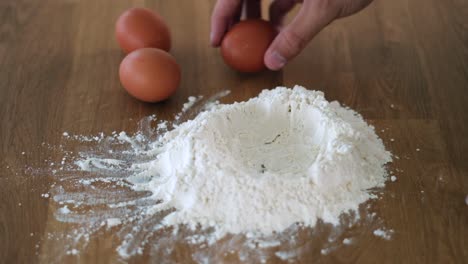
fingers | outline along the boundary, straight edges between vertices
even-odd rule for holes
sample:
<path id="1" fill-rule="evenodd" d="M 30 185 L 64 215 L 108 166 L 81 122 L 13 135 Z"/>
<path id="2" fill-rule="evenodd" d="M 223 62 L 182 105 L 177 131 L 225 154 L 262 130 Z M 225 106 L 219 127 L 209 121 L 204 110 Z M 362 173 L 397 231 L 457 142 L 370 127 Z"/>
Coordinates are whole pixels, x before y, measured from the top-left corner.
<path id="1" fill-rule="evenodd" d="M 259 0 L 246 0 L 245 4 L 246 4 L 245 10 L 246 14 L 245 14 L 247 19 L 252 19 L 261 18 L 261 1 Z"/>
<path id="2" fill-rule="evenodd" d="M 345 17 L 353 14 L 363 9 L 370 4 L 373 0 L 355 0 L 353 1 L 346 1 L 341 8 L 340 12 L 338 16 L 341 17 Z"/>
<path id="3" fill-rule="evenodd" d="M 245 3 L 244 15 L 247 19 L 256 18 L 261 18 L 261 0 L 217 0 L 212 16 L 211 21 L 211 28 L 210 41 L 212 46 L 219 46 L 221 42 L 223 36 L 228 29 L 235 24 L 240 20 L 242 14 L 243 6 Z"/>
<path id="4" fill-rule="evenodd" d="M 241 19 L 242 15 L 243 4 L 244 6 L 245 2 L 244 0 L 241 0 L 241 2 L 237 8 L 237 9 L 233 18 L 228 26 L 229 27 L 225 30 L 227 31 L 234 25 L 238 23 Z"/>
<path id="5" fill-rule="evenodd" d="M 333 20 L 337 16 L 339 9 L 334 6 L 329 5 L 329 1 L 324 1 L 319 0 L 315 1 L 305 1 L 299 12 L 292 22 L 283 29 L 279 33 L 270 46 L 264 56 L 264 62 L 267 67 L 272 70 L 279 70 L 290 60 L 296 56 L 318 32 Z"/>
<path id="6" fill-rule="evenodd" d="M 274 0 L 271 4 L 269 8 L 269 19 L 273 26 L 277 28 L 279 28 L 282 24 L 284 18 L 287 13 L 296 5 L 297 1 L 295 0 Z"/>
<path id="7" fill-rule="evenodd" d="M 215 46 L 219 46 L 221 40 L 229 25 L 235 18 L 238 8 L 241 4 L 242 0 L 218 0 L 215 5 L 212 15 L 211 20 L 211 28 L 210 39 L 211 45 Z"/>

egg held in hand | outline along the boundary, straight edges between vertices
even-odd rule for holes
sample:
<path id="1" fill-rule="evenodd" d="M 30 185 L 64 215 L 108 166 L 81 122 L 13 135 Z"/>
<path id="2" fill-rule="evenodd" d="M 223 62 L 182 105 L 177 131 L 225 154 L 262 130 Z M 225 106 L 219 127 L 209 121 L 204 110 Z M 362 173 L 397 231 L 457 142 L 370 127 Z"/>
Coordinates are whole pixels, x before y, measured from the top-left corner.
<path id="1" fill-rule="evenodd" d="M 173 57 L 168 53 L 162 50 L 153 48 L 144 48 L 132 52 L 125 57 L 121 63 L 119 71 L 120 81 L 129 94 L 138 99 L 145 102 L 158 102 L 166 99 L 174 93 L 179 85 L 181 77 L 181 71 L 179 66 Z"/>
<path id="2" fill-rule="evenodd" d="M 222 41 L 221 46 L 221 54 L 226 64 L 238 71 L 251 73 L 261 71 L 265 69 L 264 58 L 265 53 L 276 35 L 276 32 L 272 25 L 268 22 L 260 19 L 251 19 L 242 21 L 235 25 L 227 32 Z"/>
<path id="3" fill-rule="evenodd" d="M 169 28 L 161 17 L 154 11 L 144 8 L 131 8 L 123 13 L 117 20 L 115 30 L 116 38 L 122 50 L 128 53 L 141 48 L 145 48 L 149 47 L 163 49 L 161 50 L 169 51 L 171 47 L 171 40 Z"/>

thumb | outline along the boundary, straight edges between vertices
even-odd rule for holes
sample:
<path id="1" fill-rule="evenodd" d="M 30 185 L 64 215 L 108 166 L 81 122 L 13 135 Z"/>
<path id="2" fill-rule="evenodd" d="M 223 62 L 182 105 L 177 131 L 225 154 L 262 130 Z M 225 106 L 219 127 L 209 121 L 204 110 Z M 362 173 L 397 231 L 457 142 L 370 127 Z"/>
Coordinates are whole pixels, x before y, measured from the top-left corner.
<path id="1" fill-rule="evenodd" d="M 265 65 L 271 70 L 279 70 L 290 60 L 300 53 L 310 40 L 336 17 L 339 9 L 329 3 L 333 1 L 318 1 L 304 1 L 303 5 L 297 15 L 290 24 L 285 27 L 276 37 L 265 53 L 264 60 Z"/>

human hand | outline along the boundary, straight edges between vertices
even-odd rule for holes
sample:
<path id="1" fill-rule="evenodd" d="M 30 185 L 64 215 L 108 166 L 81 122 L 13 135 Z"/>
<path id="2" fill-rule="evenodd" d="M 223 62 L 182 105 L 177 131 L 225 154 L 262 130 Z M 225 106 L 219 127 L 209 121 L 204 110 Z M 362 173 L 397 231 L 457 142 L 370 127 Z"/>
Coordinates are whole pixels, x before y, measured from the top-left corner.
<path id="1" fill-rule="evenodd" d="M 312 38 L 335 19 L 351 15 L 359 11 L 372 2 L 372 0 L 273 0 L 269 8 L 269 12 L 270 22 L 280 31 L 269 47 L 264 56 L 264 64 L 271 70 L 279 70 L 289 61 L 300 53 Z M 215 47 L 219 46 L 224 35 L 231 26 L 239 21 L 244 1 L 246 5 L 246 18 L 261 18 L 260 5 L 260 0 L 218 0 L 214 8 L 211 19 L 211 29 L 210 42 Z M 300 3 L 302 5 L 298 13 L 292 21 L 287 25 L 283 26 L 283 20 L 285 16 L 295 5 Z"/>

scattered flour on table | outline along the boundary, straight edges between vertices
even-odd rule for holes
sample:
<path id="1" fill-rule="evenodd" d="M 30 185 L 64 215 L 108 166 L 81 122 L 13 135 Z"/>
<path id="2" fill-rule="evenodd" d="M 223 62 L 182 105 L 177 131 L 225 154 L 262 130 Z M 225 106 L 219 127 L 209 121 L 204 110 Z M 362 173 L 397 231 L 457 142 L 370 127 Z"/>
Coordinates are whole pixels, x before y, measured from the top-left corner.
<path id="1" fill-rule="evenodd" d="M 186 112 L 188 110 L 197 102 L 202 99 L 202 96 L 194 97 L 196 96 L 189 96 L 188 98 L 188 102 L 184 103 L 183 105 L 182 112 Z"/>
<path id="2" fill-rule="evenodd" d="M 373 231 L 373 233 L 374 235 L 382 238 L 386 240 L 390 240 L 392 236 L 393 232 L 393 230 L 391 230 L 377 229 Z"/>
<path id="3" fill-rule="evenodd" d="M 361 203 L 377 197 L 371 190 L 384 186 L 388 176 L 384 165 L 393 159 L 372 127 L 367 124 L 360 115 L 336 102 L 327 102 L 322 92 L 308 90 L 297 85 L 292 89 L 281 87 L 271 90 L 265 90 L 256 97 L 244 102 L 229 104 L 212 103 L 194 118 L 169 128 L 165 121 L 157 126 L 160 131 L 169 130 L 154 139 L 148 139 L 141 132 L 129 137 L 125 132 L 113 134 L 109 139 L 127 143 L 132 148 L 119 153 L 108 150 L 112 155 L 105 156 L 94 153 L 83 154 L 74 162 L 79 171 L 107 174 L 107 177 L 79 180 L 83 185 L 90 186 L 97 182 L 105 183 L 119 182 L 120 186 L 132 189 L 137 194 L 148 194 L 141 198 L 104 199 L 111 194 L 100 194 L 92 201 L 89 196 L 67 195 L 60 187 L 53 198 L 58 203 L 81 200 L 88 204 L 106 204 L 110 208 L 122 210 L 118 214 L 96 217 L 96 222 L 111 227 L 128 222 L 151 225 L 151 233 L 166 227 L 172 227 L 175 235 L 181 227 L 192 231 L 203 230 L 209 231 L 191 236 L 190 241 L 211 244 L 230 234 L 242 234 L 254 241 L 254 247 L 274 247 L 279 245 L 278 241 L 261 241 L 262 237 L 274 236 L 290 229 L 299 223 L 302 228 L 314 227 L 318 220 L 338 226 L 342 215 L 357 211 Z M 120 256 L 127 257 L 141 253 L 142 248 L 135 245 L 134 235 L 127 234 L 118 249 Z M 289 251 L 277 251 L 276 256 L 284 260 L 295 254 Z M 107 139 L 102 134 L 96 137 L 77 137 L 86 142 L 90 139 L 103 142 Z M 55 214 L 62 221 L 81 221 L 68 215 Z M 201 98 L 192 97 L 184 107 L 184 112 Z M 143 238 L 143 247 L 149 235 Z"/>
<path id="4" fill-rule="evenodd" d="M 112 227 L 120 225 L 122 223 L 120 219 L 118 218 L 111 218 L 107 219 L 108 220 L 102 222 L 102 225 L 106 225 L 108 229 L 109 228 L 113 228 Z"/>
<path id="5" fill-rule="evenodd" d="M 352 243 L 352 239 L 346 238 L 344 239 L 343 239 L 342 243 L 346 245 L 350 245 Z"/>
<path id="6" fill-rule="evenodd" d="M 72 250 L 69 250 L 65 253 L 68 255 L 75 255 L 79 254 L 79 251 L 75 249 L 70 249 Z"/>

